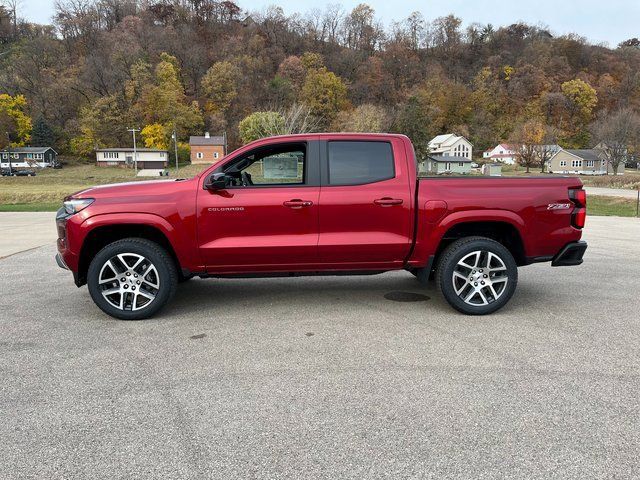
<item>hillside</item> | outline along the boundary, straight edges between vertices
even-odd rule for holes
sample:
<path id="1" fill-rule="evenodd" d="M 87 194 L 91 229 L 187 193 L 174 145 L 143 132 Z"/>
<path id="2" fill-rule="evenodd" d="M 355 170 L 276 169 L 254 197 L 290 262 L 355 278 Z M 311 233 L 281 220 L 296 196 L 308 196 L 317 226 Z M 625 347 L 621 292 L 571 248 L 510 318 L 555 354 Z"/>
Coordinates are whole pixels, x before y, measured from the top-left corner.
<path id="1" fill-rule="evenodd" d="M 9 133 L 0 137 L 0 146 L 50 140 L 60 152 L 87 157 L 95 147 L 130 144 L 128 126 L 141 127 L 146 146 L 168 146 L 174 123 L 181 143 L 191 134 L 227 131 L 231 148 L 243 142 L 238 126 L 241 120 L 255 111 L 280 111 L 288 119 L 296 111 L 308 121 L 304 128 L 400 132 L 410 135 L 420 154 L 428 139 L 437 134 L 452 131 L 469 137 L 477 152 L 515 135 L 522 124 L 533 119 L 563 146 L 578 148 L 592 146 L 591 123 L 625 106 L 640 111 L 640 49 L 633 39 L 614 49 L 591 45 L 577 35 L 557 37 L 542 28 L 518 23 L 502 27 L 474 24 L 464 30 L 455 15 L 428 21 L 418 12 L 384 30 L 372 9 L 363 3 L 348 13 L 337 7 L 287 17 L 278 7 L 258 13 L 247 12 L 231 1 L 194 0 L 147 2 L 131 0 L 59 1 L 53 27 L 21 22 L 13 30 L 10 22 L 0 22 L 1 50 L 8 53 L 0 56 L 0 131 Z"/>

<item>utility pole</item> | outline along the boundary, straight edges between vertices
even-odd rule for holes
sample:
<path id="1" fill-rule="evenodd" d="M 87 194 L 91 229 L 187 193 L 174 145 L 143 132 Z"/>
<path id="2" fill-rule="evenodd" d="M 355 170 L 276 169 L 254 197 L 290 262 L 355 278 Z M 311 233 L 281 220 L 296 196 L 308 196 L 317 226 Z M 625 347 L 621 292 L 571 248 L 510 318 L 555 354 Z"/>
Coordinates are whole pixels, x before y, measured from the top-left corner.
<path id="1" fill-rule="evenodd" d="M 173 135 L 172 135 L 174 142 L 175 161 L 176 169 L 176 179 L 178 176 L 179 167 L 178 162 L 178 154 L 177 141 L 176 126 L 174 121 L 173 128 Z"/>
<path id="2" fill-rule="evenodd" d="M 137 153 L 136 136 L 136 132 L 140 131 L 139 129 L 133 128 L 129 128 L 128 131 L 132 132 L 133 136 L 134 157 L 134 163 L 135 173 L 137 177 L 137 170 L 138 172 L 137 165 Z"/>
<path id="3" fill-rule="evenodd" d="M 10 151 L 10 145 L 11 141 L 10 137 L 9 132 L 6 132 L 6 134 L 9 144 L 8 142 L 7 148 L 9 151 L 8 155 L 9 163 L 9 173 L 10 175 L 13 173 L 12 168 L 12 164 L 11 157 L 12 159 L 12 154 Z"/>

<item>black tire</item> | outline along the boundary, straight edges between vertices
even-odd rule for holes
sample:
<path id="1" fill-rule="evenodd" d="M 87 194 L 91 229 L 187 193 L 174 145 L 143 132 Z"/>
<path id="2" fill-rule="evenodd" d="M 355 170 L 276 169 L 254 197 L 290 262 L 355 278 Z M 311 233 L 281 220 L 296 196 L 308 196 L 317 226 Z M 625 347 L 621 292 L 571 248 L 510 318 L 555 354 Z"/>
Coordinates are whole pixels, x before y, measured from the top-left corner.
<path id="1" fill-rule="evenodd" d="M 437 286 L 449 304 L 458 311 L 470 315 L 483 315 L 492 313 L 500 309 L 509 301 L 516 289 L 518 277 L 517 265 L 511 253 L 500 243 L 488 238 L 475 236 L 463 238 L 455 241 L 442 252 L 439 259 L 436 274 Z M 479 254 L 478 259 L 481 267 L 486 260 L 501 269 L 499 273 L 479 269 L 467 271 L 465 267 L 461 267 L 459 263 L 465 258 L 464 265 L 468 263 L 465 257 L 471 255 L 470 260 L 475 259 L 476 252 L 486 252 Z M 495 285 L 484 287 L 479 286 L 481 282 L 487 279 L 482 276 L 487 275 L 494 275 Z M 466 272 L 464 279 L 454 278 L 454 269 L 457 273 Z M 474 305 L 465 301 L 463 297 L 472 296 L 468 301 L 479 303 Z M 471 281 L 472 276 L 479 276 L 478 282 Z M 505 268 L 493 257 L 489 253 L 499 258 Z M 481 293 L 473 293 L 475 288 L 481 289 Z M 497 298 L 493 298 L 493 292 L 499 293 Z M 502 286 L 504 276 L 507 280 Z M 469 283 L 465 278 L 468 273 Z"/>
<path id="2" fill-rule="evenodd" d="M 126 238 L 107 245 L 98 252 L 90 263 L 87 276 L 87 283 L 90 295 L 98 307 L 104 312 L 113 317 L 123 320 L 139 320 L 149 318 L 158 312 L 174 295 L 177 287 L 178 279 L 175 263 L 165 249 L 151 241 L 139 238 Z M 129 302 L 135 303 L 137 310 L 134 310 L 130 304 L 128 310 L 126 305 L 121 309 L 113 305 L 103 294 L 103 290 L 109 287 L 109 285 L 100 284 L 100 275 L 104 265 L 118 255 L 126 253 L 143 257 L 148 264 L 142 263 L 141 267 L 152 265 L 156 270 L 152 273 L 154 281 L 158 285 L 158 289 L 151 289 L 156 298 L 139 307 L 142 302 L 149 301 L 144 298 L 139 303 L 135 295 L 131 301 L 132 292 L 123 295 Z M 120 282 L 119 276 L 122 275 L 122 280 L 130 278 L 116 272 L 114 286 Z M 109 298 L 113 301 L 118 301 L 121 294 L 115 294 Z M 131 289 L 134 290 L 136 286 L 132 284 Z M 138 286 L 139 291 L 142 286 Z"/>

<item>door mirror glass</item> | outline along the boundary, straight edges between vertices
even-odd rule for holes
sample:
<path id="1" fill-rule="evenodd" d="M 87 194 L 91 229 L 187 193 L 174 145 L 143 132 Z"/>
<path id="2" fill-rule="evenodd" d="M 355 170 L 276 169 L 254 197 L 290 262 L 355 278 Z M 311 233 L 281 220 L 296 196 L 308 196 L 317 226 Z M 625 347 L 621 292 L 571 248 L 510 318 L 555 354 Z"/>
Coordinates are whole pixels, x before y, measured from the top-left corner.
<path id="1" fill-rule="evenodd" d="M 207 179 L 204 185 L 204 188 L 212 191 L 225 189 L 227 186 L 227 176 L 223 173 L 212 173 Z"/>

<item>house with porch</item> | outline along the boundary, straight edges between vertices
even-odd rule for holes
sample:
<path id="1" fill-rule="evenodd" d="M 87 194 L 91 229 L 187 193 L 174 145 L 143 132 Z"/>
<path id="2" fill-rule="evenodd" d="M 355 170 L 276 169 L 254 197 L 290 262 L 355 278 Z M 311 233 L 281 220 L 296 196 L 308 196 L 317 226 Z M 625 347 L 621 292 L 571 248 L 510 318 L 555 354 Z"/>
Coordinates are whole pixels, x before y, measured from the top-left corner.
<path id="1" fill-rule="evenodd" d="M 55 166 L 57 163 L 57 153 L 52 147 L 8 147 L 0 151 L 1 168 L 32 168 L 37 167 L 42 168 Z"/>
<path id="2" fill-rule="evenodd" d="M 455 174 L 462 175 L 471 174 L 471 168 L 472 160 L 466 157 L 460 156 L 429 155 L 424 162 L 419 163 L 420 172 L 429 175 Z"/>

